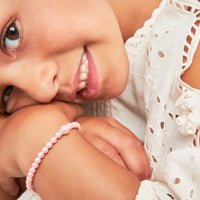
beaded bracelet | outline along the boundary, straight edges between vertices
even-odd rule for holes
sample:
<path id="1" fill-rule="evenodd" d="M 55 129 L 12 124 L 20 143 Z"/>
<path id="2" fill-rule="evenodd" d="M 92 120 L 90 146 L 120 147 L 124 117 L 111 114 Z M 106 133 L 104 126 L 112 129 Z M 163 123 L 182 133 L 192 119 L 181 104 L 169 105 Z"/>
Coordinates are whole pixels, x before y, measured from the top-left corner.
<path id="1" fill-rule="evenodd" d="M 36 172 L 41 162 L 44 157 L 57 141 L 59 139 L 64 135 L 67 135 L 71 129 L 75 128 L 79 130 L 80 132 L 80 124 L 77 122 L 73 122 L 62 126 L 61 127 L 57 133 L 56 133 L 54 137 L 52 137 L 50 141 L 46 143 L 46 146 L 41 150 L 43 151 L 39 152 L 32 165 L 28 172 L 26 180 L 26 186 L 27 188 L 32 194 L 35 193 L 35 190 L 33 186 L 33 179 Z"/>

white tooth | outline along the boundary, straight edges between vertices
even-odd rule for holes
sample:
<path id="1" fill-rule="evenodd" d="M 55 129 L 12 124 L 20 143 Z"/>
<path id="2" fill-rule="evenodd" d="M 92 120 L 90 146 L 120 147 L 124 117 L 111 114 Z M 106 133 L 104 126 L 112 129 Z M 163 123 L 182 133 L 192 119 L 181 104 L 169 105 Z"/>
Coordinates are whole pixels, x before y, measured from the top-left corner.
<path id="1" fill-rule="evenodd" d="M 82 65 L 81 66 L 80 71 L 83 72 L 88 73 L 88 65 L 84 65 L 86 64 Z"/>
<path id="2" fill-rule="evenodd" d="M 83 81 L 88 79 L 87 73 L 81 73 L 79 77 L 80 80 Z"/>
<path id="3" fill-rule="evenodd" d="M 79 89 L 83 89 L 86 85 L 86 82 L 81 82 L 79 85 Z"/>
<path id="4" fill-rule="evenodd" d="M 86 61 L 87 59 L 86 53 L 83 54 L 82 63 Z"/>
<path id="5" fill-rule="evenodd" d="M 88 60 L 87 59 L 84 61 L 82 61 L 82 65 L 84 65 L 88 66 Z"/>

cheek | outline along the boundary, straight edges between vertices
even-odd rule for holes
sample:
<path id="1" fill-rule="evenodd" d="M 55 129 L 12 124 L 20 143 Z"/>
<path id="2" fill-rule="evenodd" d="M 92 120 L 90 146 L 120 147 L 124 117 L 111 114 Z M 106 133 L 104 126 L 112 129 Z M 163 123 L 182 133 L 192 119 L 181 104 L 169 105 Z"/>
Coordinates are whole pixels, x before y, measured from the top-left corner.
<path id="1" fill-rule="evenodd" d="M 125 53 L 123 57 L 123 52 L 122 50 L 122 54 L 121 56 L 114 59 L 113 63 L 108 66 L 108 68 L 104 70 L 104 73 L 107 73 L 103 82 L 101 83 L 103 87 L 105 86 L 104 90 L 102 87 L 102 92 L 104 93 L 106 98 L 113 98 L 119 96 L 125 89 L 127 84 L 129 72 L 129 66 L 126 54 Z M 110 67 L 111 66 L 113 67 Z"/>

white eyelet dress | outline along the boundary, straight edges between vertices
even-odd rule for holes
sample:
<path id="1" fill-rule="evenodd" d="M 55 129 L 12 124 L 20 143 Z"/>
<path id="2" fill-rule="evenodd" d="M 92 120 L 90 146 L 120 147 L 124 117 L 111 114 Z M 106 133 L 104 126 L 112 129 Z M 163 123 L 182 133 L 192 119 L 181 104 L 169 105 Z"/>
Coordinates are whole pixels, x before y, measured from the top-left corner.
<path id="1" fill-rule="evenodd" d="M 85 104 L 85 114 L 89 115 L 106 116 L 114 117 L 134 132 L 144 143 L 147 154 L 149 158 L 152 170 L 152 175 L 151 180 L 142 181 L 136 200 L 200 200 L 200 161 L 199 138 L 198 129 L 200 129 L 200 92 L 181 81 L 180 77 L 191 64 L 200 38 L 200 3 L 196 0 L 163 0 L 159 8 L 154 11 L 151 19 L 147 21 L 142 28 L 138 30 L 134 36 L 127 41 L 125 45 L 129 59 L 130 65 L 130 72 L 127 87 L 121 96 L 117 98 L 105 101 L 99 101 Z M 40 200 L 38 195 L 31 196 L 27 190 L 18 200 Z"/>
<path id="2" fill-rule="evenodd" d="M 142 95 L 144 100 L 147 125 L 146 124 L 145 148 L 149 158 L 152 170 L 152 175 L 151 180 L 142 182 L 136 200 L 200 200 L 200 153 L 199 144 L 200 114 L 200 94 L 199 90 L 192 88 L 181 80 L 181 75 L 191 65 L 200 37 L 200 2 L 193 0 L 163 0 L 159 8 L 154 11 L 151 19 L 147 21 L 142 29 L 138 30 L 134 37 L 129 39 L 126 44 L 131 69 L 134 76 L 143 76 L 143 81 L 139 82 L 143 85 Z M 141 74 L 135 74 L 135 68 L 140 68 Z"/>

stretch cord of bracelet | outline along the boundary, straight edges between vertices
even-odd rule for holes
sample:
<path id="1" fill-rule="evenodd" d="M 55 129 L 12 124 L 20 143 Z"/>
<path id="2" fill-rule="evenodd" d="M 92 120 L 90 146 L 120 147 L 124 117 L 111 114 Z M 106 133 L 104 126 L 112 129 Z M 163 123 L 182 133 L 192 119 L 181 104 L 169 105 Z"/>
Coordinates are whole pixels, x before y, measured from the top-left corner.
<path id="1" fill-rule="evenodd" d="M 39 152 L 37 156 L 32 164 L 32 165 L 28 172 L 26 180 L 26 186 L 27 188 L 32 194 L 35 193 L 35 190 L 33 186 L 33 182 L 34 176 L 41 162 L 44 157 L 58 140 L 59 139 L 64 135 L 66 135 L 68 134 L 70 130 L 75 128 L 79 130 L 80 132 L 80 124 L 77 122 L 73 122 L 62 126 L 61 127 L 57 133 L 56 132 L 55 136 L 51 138 L 49 142 L 47 142 L 45 147 L 43 148 L 41 152 Z"/>

